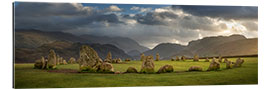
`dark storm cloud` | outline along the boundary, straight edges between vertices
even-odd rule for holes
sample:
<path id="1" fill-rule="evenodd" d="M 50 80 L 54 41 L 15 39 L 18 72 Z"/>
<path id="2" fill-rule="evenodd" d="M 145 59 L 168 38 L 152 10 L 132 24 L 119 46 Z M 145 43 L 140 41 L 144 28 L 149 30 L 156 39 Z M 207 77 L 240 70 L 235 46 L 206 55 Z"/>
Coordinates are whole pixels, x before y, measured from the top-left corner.
<path id="1" fill-rule="evenodd" d="M 185 12 L 196 16 L 206 16 L 214 18 L 232 19 L 257 19 L 258 17 L 258 7 L 244 6 L 193 6 L 177 5 L 173 5 L 172 8 L 175 9 L 181 9 Z"/>
<path id="2" fill-rule="evenodd" d="M 169 24 L 163 19 L 174 19 L 178 17 L 177 15 L 171 12 L 159 12 L 161 13 L 153 12 L 147 12 L 149 13 L 144 14 L 146 15 L 138 14 L 134 17 L 137 21 L 138 22 L 142 24 L 151 25 L 165 25 Z M 130 17 L 126 16 L 124 17 L 128 18 Z"/>
<path id="3" fill-rule="evenodd" d="M 15 28 L 17 29 L 24 28 L 28 29 L 31 28 L 45 30 L 53 31 L 56 30 L 62 31 L 63 30 L 67 30 L 79 28 L 83 26 L 92 24 L 94 22 L 99 22 L 118 23 L 124 23 L 118 20 L 120 19 L 113 13 L 106 13 L 109 12 L 108 9 L 101 11 L 93 9 L 95 8 L 83 6 L 81 4 L 65 3 L 19 3 L 15 8 Z"/>
<path id="4" fill-rule="evenodd" d="M 63 3 L 29 3 L 24 3 L 22 2 L 18 4 L 15 9 L 15 15 L 18 16 L 38 16 L 36 17 L 43 16 L 69 16 L 80 15 L 84 15 L 90 13 L 93 8 L 87 7 L 89 8 L 84 8 L 80 5 L 79 4 Z"/>
<path id="5" fill-rule="evenodd" d="M 141 12 L 141 10 L 132 10 L 136 13 L 130 13 L 126 11 L 131 9 L 115 5 L 112 5 L 104 7 L 96 7 L 84 6 L 78 3 L 19 3 L 15 8 L 15 29 L 35 29 L 51 31 L 61 31 L 70 33 L 78 35 L 85 34 L 95 35 L 100 36 L 108 36 L 112 37 L 116 36 L 127 37 L 136 40 L 140 44 L 147 47 L 151 48 L 155 47 L 158 43 L 169 43 L 188 44 L 189 41 L 198 39 L 206 36 L 225 35 L 233 34 L 235 32 L 232 31 L 224 34 L 223 30 L 230 30 L 232 26 L 242 33 L 243 25 L 247 30 L 243 34 L 248 35 L 251 37 L 257 37 L 256 31 L 258 26 L 257 23 L 257 16 L 256 9 L 254 14 L 251 14 L 250 8 L 246 7 L 211 7 L 205 6 L 205 8 L 201 6 L 196 7 L 194 6 L 190 7 L 184 6 L 169 6 L 156 8 L 152 8 L 149 12 L 148 10 Z M 252 32 L 249 30 L 253 30 Z"/>

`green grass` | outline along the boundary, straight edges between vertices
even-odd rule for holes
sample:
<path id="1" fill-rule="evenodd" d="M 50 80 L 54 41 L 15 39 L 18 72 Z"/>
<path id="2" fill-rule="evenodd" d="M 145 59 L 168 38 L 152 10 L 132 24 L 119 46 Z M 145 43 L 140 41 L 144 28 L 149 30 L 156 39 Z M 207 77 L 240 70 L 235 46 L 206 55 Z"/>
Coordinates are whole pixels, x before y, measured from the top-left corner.
<path id="1" fill-rule="evenodd" d="M 229 69 L 225 69 L 225 63 L 221 64 L 221 71 L 212 71 L 208 72 L 205 70 L 209 67 L 209 62 L 203 62 L 204 60 L 199 61 L 201 62 L 184 61 L 186 62 L 176 61 L 168 61 L 170 60 L 162 61 L 155 61 L 155 72 L 162 66 L 168 64 L 172 65 L 177 72 L 172 73 L 156 74 L 113 74 L 91 73 L 62 73 L 48 72 L 45 70 L 33 69 L 34 64 L 15 64 L 15 79 L 14 83 L 16 88 L 63 88 L 86 87 L 110 87 L 133 86 L 169 86 L 192 85 L 224 85 L 253 84 L 258 84 L 258 57 L 250 57 L 248 58 L 243 58 L 245 62 L 242 67 L 238 68 Z M 141 66 L 141 61 L 132 61 L 125 64 L 113 64 L 114 70 L 123 72 L 130 66 L 134 67 L 139 71 Z M 68 65 L 59 65 L 57 69 L 73 69 L 78 70 L 79 68 L 78 64 L 70 64 Z M 203 67 L 204 72 L 186 72 L 190 66 L 199 66 Z M 237 59 L 235 58 L 229 58 L 229 60 L 234 61 Z"/>

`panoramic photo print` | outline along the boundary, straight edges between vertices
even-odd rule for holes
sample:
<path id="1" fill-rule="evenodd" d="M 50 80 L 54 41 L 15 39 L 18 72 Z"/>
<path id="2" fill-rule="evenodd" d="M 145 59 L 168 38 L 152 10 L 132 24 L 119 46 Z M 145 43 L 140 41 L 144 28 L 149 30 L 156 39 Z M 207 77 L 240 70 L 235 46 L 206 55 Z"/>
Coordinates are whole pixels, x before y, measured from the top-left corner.
<path id="1" fill-rule="evenodd" d="M 236 6 L 180 5 L 136 4 L 108 4 L 86 3 L 60 3 L 38 2 L 14 2 L 13 13 L 14 26 L 13 37 L 14 50 L 13 71 L 14 88 L 80 88 L 103 87 L 125 87 L 148 86 L 179 86 L 202 85 L 258 85 L 258 6 Z"/>

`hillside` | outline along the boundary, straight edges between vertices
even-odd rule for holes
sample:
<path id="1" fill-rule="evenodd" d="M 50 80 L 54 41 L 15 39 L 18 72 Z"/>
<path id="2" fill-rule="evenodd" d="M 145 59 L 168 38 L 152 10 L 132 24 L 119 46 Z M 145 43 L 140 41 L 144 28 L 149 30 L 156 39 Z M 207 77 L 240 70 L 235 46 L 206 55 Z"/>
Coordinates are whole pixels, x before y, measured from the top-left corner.
<path id="1" fill-rule="evenodd" d="M 212 37 L 208 37 L 198 40 L 193 41 L 189 43 L 189 44 L 185 50 L 179 53 L 174 53 L 176 54 L 171 57 L 175 56 L 179 56 L 183 55 L 191 57 L 193 57 L 193 55 L 197 54 L 202 57 L 211 56 L 216 56 L 220 55 L 227 56 L 246 55 L 249 55 L 258 54 L 258 39 L 256 38 L 248 39 L 241 35 L 232 35 L 230 36 L 224 36 Z"/>
<path id="2" fill-rule="evenodd" d="M 95 43 L 106 44 L 110 44 L 114 45 L 119 48 L 123 50 L 127 53 L 133 50 L 138 50 L 136 51 L 143 52 L 149 50 L 149 49 L 145 47 L 140 45 L 140 44 L 133 40 L 129 38 L 123 37 L 114 37 L 100 36 L 86 35 L 82 35 L 79 37 L 89 40 L 91 42 Z"/>
<path id="3" fill-rule="evenodd" d="M 47 56 L 49 52 L 50 49 L 54 49 L 56 53 L 57 54 L 63 57 L 64 59 L 69 60 L 70 57 L 74 57 L 78 59 L 79 55 L 79 50 L 80 46 L 84 45 L 88 45 L 97 51 L 98 55 L 103 59 L 104 59 L 109 51 L 112 53 L 112 57 L 115 58 L 122 58 L 120 59 L 130 58 L 130 56 L 125 53 L 124 52 L 124 51 L 112 45 L 108 44 L 100 45 L 102 44 L 94 44 L 78 43 L 74 43 L 66 41 L 55 41 L 55 42 L 47 44 L 45 44 L 35 49 L 23 48 L 16 48 L 15 51 L 15 61 L 16 63 L 29 62 L 33 62 L 37 59 L 38 59 L 42 56 Z"/>
<path id="4" fill-rule="evenodd" d="M 87 40 L 76 36 L 68 33 L 58 32 L 47 32 L 31 29 L 29 30 L 15 30 L 15 48 L 36 48 L 44 44 L 53 43 L 51 42 L 57 41 L 61 41 L 63 40 L 73 42 L 80 42 L 89 43 L 91 42 Z"/>
<path id="5" fill-rule="evenodd" d="M 172 57 L 179 56 L 183 56 L 192 57 L 196 54 L 197 54 L 201 57 L 212 56 L 216 56 L 220 55 L 227 56 L 246 55 L 251 55 L 258 54 L 258 39 L 256 38 L 249 39 L 241 35 L 233 35 L 229 36 L 222 36 L 206 37 L 202 39 L 192 41 L 186 46 L 185 46 L 178 44 L 169 44 L 171 43 L 161 44 L 157 45 L 156 47 L 151 50 L 144 52 L 144 54 L 149 55 L 154 55 L 157 53 L 159 53 L 162 59 L 169 59 Z M 139 58 L 139 55 L 136 57 Z"/>
<path id="6" fill-rule="evenodd" d="M 187 47 L 179 44 L 166 43 L 162 43 L 158 45 L 151 50 L 144 52 L 145 55 L 153 55 L 155 58 L 156 53 L 159 53 L 161 59 L 167 57 L 167 56 L 171 56 L 175 54 L 175 53 L 179 53 L 180 52 L 186 48 Z"/>

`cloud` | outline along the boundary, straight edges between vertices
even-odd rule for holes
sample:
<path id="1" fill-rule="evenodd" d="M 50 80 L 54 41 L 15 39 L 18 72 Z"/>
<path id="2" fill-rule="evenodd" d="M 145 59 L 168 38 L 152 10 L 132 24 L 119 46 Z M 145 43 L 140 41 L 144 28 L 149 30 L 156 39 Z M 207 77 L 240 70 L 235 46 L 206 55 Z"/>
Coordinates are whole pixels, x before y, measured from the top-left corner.
<path id="1" fill-rule="evenodd" d="M 256 31 L 258 30 L 258 22 L 256 21 L 246 21 L 241 23 L 247 30 Z"/>
<path id="2" fill-rule="evenodd" d="M 17 5 L 15 10 L 16 16 L 33 16 L 37 17 L 44 16 L 66 16 L 83 15 L 92 14 L 93 8 L 91 7 L 85 7 L 80 4 L 76 3 L 30 3 L 32 2 L 24 3 L 22 2 Z"/>
<path id="3" fill-rule="evenodd" d="M 172 8 L 175 9 L 180 9 L 187 13 L 197 16 L 203 16 L 215 18 L 230 19 L 236 19 L 234 20 L 243 19 L 258 19 L 258 7 L 246 6 L 195 6 L 177 5 L 173 5 Z"/>
<path id="4" fill-rule="evenodd" d="M 87 6 L 77 3 L 19 3 L 15 8 L 15 29 L 36 29 L 50 31 L 57 31 L 68 32 L 76 35 L 89 34 L 94 35 L 115 37 L 116 36 L 127 37 L 136 40 L 140 44 L 147 47 L 152 48 L 160 43 L 175 43 L 187 45 L 189 41 L 194 40 L 208 36 L 239 34 L 245 35 L 247 37 L 257 37 L 257 31 L 258 23 L 256 15 L 256 9 L 254 14 L 251 14 L 250 7 L 215 7 L 209 8 L 207 5 L 205 8 L 201 6 L 197 7 L 193 6 L 192 7 L 182 6 L 184 7 L 176 6 L 168 6 L 159 8 L 147 7 L 118 8 L 119 5 L 111 5 L 103 9 Z M 131 10 L 140 12 L 142 13 L 128 13 L 124 10 Z M 142 10 L 147 8 L 151 8 L 151 10 Z M 241 13 L 245 14 L 243 17 Z"/>
<path id="5" fill-rule="evenodd" d="M 121 11 L 123 10 L 118 7 L 119 6 L 113 5 L 112 5 L 108 8 L 107 9 L 107 10 L 112 11 Z"/>
<path id="6" fill-rule="evenodd" d="M 119 21 L 119 19 L 117 15 L 113 13 L 107 13 L 106 10 L 97 10 L 92 7 L 84 6 L 82 4 L 74 3 L 19 3 L 15 8 L 15 28 L 18 29 L 25 29 L 23 28 L 30 29 L 28 28 L 36 29 L 52 31 L 77 30 L 75 29 L 80 28 L 87 25 L 93 26 L 95 25 L 90 25 L 97 22 L 106 22 L 107 24 L 112 23 L 116 23 L 123 24 L 124 22 Z M 117 11 L 118 11 L 117 7 L 112 5 L 110 10 Z"/>
<path id="7" fill-rule="evenodd" d="M 133 6 L 133 7 L 130 8 L 130 10 L 133 10 L 138 11 L 142 13 L 144 12 L 148 12 L 152 10 L 152 8 L 146 8 Z"/>

